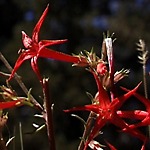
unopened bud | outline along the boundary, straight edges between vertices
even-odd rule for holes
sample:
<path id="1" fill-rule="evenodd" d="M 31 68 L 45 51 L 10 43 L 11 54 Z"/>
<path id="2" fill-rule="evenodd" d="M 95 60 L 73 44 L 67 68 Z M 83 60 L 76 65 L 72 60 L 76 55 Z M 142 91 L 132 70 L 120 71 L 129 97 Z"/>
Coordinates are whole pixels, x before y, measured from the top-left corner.
<path id="1" fill-rule="evenodd" d="M 97 66 L 97 70 L 98 74 L 103 75 L 107 72 L 107 68 L 104 62 L 99 62 Z"/>

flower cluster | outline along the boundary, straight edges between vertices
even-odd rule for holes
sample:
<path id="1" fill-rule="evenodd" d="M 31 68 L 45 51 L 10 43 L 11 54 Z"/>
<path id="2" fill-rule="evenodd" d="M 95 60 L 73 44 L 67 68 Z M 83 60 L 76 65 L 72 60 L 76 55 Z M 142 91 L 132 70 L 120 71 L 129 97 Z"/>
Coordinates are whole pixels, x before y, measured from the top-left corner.
<path id="1" fill-rule="evenodd" d="M 112 43 L 106 43 L 112 41 L 112 39 L 110 38 L 105 38 L 105 43 L 109 45 L 107 51 L 106 55 L 111 55 L 109 56 L 108 57 L 108 70 L 104 62 L 105 61 L 101 59 L 97 60 L 101 63 L 97 63 L 95 61 L 94 64 L 97 64 L 94 69 L 93 65 L 89 65 L 88 69 L 93 75 L 95 79 L 97 86 L 98 91 L 94 98 L 93 102 L 94 103 L 79 107 L 75 107 L 68 110 L 64 110 L 65 112 L 82 111 L 87 111 L 91 112 L 95 114 L 95 119 L 94 124 L 91 129 L 91 131 L 88 136 L 84 137 L 83 136 L 84 142 L 84 148 L 82 149 L 86 150 L 88 146 L 90 146 L 95 137 L 98 135 L 101 130 L 108 122 L 120 128 L 122 132 L 126 132 L 138 138 L 143 141 L 144 145 L 147 138 L 144 134 L 137 128 L 143 126 L 148 126 L 150 122 L 149 121 L 149 104 L 150 104 L 149 100 L 140 95 L 136 92 L 141 83 L 138 84 L 134 89 L 130 90 L 128 90 L 122 87 L 126 92 L 125 94 L 121 96 L 117 96 L 117 94 L 115 88 L 115 83 L 120 80 L 127 75 L 128 71 L 127 70 L 123 70 L 119 72 L 115 73 L 113 73 L 114 68 L 113 67 Z M 147 109 L 147 111 L 140 110 L 136 110 L 122 111 L 121 109 L 122 105 L 132 96 L 135 96 L 135 98 L 143 103 Z M 129 124 L 123 119 L 125 118 L 137 120 L 140 120 L 140 123 L 133 124 Z M 98 61 L 89 56 L 86 58 L 92 58 L 92 59 Z M 96 145 L 95 147 L 92 149 L 96 149 Z M 93 61 L 92 60 L 88 62 L 93 62 Z M 91 55 L 90 52 L 89 55 Z"/>
<path id="2" fill-rule="evenodd" d="M 80 143 L 79 150 L 85 150 L 89 147 L 94 150 L 101 150 L 105 147 L 94 140 L 99 134 L 101 130 L 108 122 L 114 125 L 119 128 L 122 132 L 126 132 L 139 139 L 144 142 L 143 143 L 141 150 L 144 150 L 148 137 L 142 133 L 139 129 L 139 127 L 146 126 L 150 125 L 150 100 L 139 94 L 138 94 L 137 90 L 141 84 L 140 82 L 134 89 L 130 90 L 123 87 L 122 86 L 122 90 L 126 93 L 118 96 L 116 89 L 116 83 L 129 74 L 129 70 L 123 69 L 115 73 L 113 51 L 113 41 L 111 36 L 105 37 L 103 41 L 102 48 L 101 56 L 99 58 L 93 51 L 89 52 L 85 51 L 80 53 L 79 55 L 71 55 L 62 53 L 49 48 L 47 47 L 57 44 L 62 44 L 66 42 L 66 39 L 62 40 L 39 40 L 39 32 L 46 16 L 48 11 L 49 6 L 47 6 L 41 17 L 33 30 L 31 39 L 23 30 L 22 33 L 22 39 L 25 49 L 19 50 L 19 57 L 17 60 L 9 78 L 7 81 L 12 80 L 15 75 L 17 71 L 21 66 L 23 62 L 29 59 L 31 60 L 31 66 L 33 70 L 37 76 L 43 88 L 44 94 L 46 100 L 48 99 L 47 86 L 44 82 L 37 63 L 39 57 L 45 58 L 49 58 L 61 61 L 72 63 L 74 66 L 86 68 L 93 76 L 95 80 L 95 84 L 97 85 L 97 92 L 92 100 L 92 103 L 84 106 L 76 107 L 69 109 L 63 111 L 65 112 L 82 111 L 86 111 L 90 112 L 90 114 L 86 124 L 85 125 L 85 131 L 82 138 Z M 35 103 L 32 101 L 30 95 L 26 98 L 17 96 L 17 94 L 9 87 L 1 86 L 1 93 L 2 99 L 0 103 L 0 110 L 26 104 L 33 107 Z M 137 100 L 143 103 L 146 109 L 147 110 L 128 110 L 124 111 L 120 109 L 124 104 L 132 96 Z M 49 131 L 52 126 L 49 126 L 49 120 L 52 121 L 49 117 L 50 112 L 46 102 L 44 101 L 42 107 L 39 107 L 41 111 L 42 115 L 41 115 L 45 120 L 47 126 L 49 127 Z M 138 120 L 138 123 L 130 124 L 125 120 L 126 118 L 131 119 Z M 112 145 L 106 141 L 106 145 L 112 150 L 117 149 Z"/>

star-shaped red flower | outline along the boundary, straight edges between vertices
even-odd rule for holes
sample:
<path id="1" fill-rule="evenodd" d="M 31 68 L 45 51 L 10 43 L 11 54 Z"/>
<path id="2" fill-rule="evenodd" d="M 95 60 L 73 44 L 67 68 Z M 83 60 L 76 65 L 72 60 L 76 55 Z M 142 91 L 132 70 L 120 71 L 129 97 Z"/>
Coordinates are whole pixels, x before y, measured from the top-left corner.
<path id="1" fill-rule="evenodd" d="M 37 75 L 40 81 L 42 81 L 42 77 L 41 76 L 38 68 L 37 61 L 38 57 L 49 58 L 55 59 L 58 60 L 67 62 L 71 62 L 77 64 L 81 61 L 81 58 L 74 56 L 69 55 L 46 48 L 47 46 L 51 46 L 52 45 L 65 43 L 67 41 L 66 39 L 62 40 L 43 40 L 39 41 L 39 32 L 45 18 L 47 14 L 49 6 L 47 6 L 47 7 L 43 13 L 41 17 L 37 23 L 34 29 L 32 34 L 32 38 L 30 38 L 23 30 L 22 33 L 22 38 L 24 46 L 27 49 L 25 50 L 21 50 L 21 53 L 15 64 L 14 68 L 11 74 L 11 75 L 8 80 L 11 80 L 18 69 L 19 69 L 23 62 L 29 59 L 31 59 L 31 64 L 32 68 Z"/>
<path id="2" fill-rule="evenodd" d="M 77 107 L 67 110 L 65 110 L 65 112 L 69 112 L 83 110 L 93 112 L 97 114 L 97 115 L 94 126 L 92 129 L 90 134 L 85 144 L 84 150 L 86 150 L 90 141 L 92 141 L 97 135 L 100 131 L 108 122 L 113 124 L 121 129 L 126 129 L 125 131 L 137 137 L 142 140 L 145 140 L 146 138 L 139 130 L 135 129 L 131 129 L 127 123 L 117 114 L 117 112 L 126 100 L 135 93 L 139 85 L 122 96 L 111 99 L 110 97 L 103 87 L 99 79 L 98 75 L 94 72 L 93 72 L 97 85 L 98 89 L 98 93 L 96 97 L 98 104 L 92 104 L 79 107 Z"/>

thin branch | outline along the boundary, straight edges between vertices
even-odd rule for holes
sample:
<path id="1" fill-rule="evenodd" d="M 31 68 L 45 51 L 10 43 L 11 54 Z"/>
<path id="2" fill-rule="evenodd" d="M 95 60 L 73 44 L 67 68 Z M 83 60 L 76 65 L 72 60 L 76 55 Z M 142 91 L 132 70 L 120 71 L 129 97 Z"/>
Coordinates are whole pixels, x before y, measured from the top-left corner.
<path id="1" fill-rule="evenodd" d="M 80 143 L 78 147 L 78 150 L 83 150 L 84 148 L 85 142 L 89 135 L 90 134 L 93 123 L 94 120 L 93 120 L 95 117 L 95 113 L 92 112 L 90 113 L 85 126 L 83 127 L 85 127 L 84 132 L 81 139 Z"/>
<path id="2" fill-rule="evenodd" d="M 16 72 L 14 77 L 16 81 L 17 81 L 19 85 L 22 89 L 27 96 L 29 92 L 29 91 L 25 85 L 22 81 L 20 77 Z M 0 53 L 0 59 L 4 64 L 9 71 L 12 72 L 13 69 L 5 58 L 1 52 Z M 36 99 L 35 101 L 35 98 L 31 95 L 30 94 L 30 99 L 35 106 L 40 110 L 43 111 L 43 109 L 39 103 L 38 103 Z M 5 74 L 4 74 L 0 73 L 3 75 L 5 75 Z M 7 73 L 6 76 L 7 75 L 8 75 Z"/>

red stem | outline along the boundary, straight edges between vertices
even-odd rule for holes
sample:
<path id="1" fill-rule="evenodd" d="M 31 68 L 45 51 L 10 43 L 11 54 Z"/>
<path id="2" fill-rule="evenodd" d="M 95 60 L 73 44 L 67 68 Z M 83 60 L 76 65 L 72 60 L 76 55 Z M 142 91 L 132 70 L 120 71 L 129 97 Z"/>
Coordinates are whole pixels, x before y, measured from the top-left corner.
<path id="1" fill-rule="evenodd" d="M 50 96 L 49 91 L 48 79 L 45 79 L 44 77 L 43 82 L 43 88 L 44 100 L 44 104 L 45 110 L 44 114 L 46 122 L 47 128 L 48 139 L 49 139 L 50 150 L 56 150 L 55 141 L 54 134 L 53 121 L 52 108 L 52 104 Z"/>

